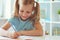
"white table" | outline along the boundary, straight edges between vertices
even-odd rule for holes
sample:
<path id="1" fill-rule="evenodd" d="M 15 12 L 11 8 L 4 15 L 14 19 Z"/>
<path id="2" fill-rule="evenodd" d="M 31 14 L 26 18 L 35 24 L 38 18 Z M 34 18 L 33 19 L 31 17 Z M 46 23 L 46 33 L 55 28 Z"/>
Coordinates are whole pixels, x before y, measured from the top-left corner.
<path id="1" fill-rule="evenodd" d="M 21 36 L 17 39 L 13 39 L 0 36 L 0 40 L 2 39 L 3 40 L 24 40 L 28 39 L 33 40 L 44 40 L 46 38 L 42 37 L 32 36 Z"/>
<path id="2" fill-rule="evenodd" d="M 0 40 L 19 40 L 17 39 L 13 39 L 5 37 L 0 36 Z"/>
<path id="3" fill-rule="evenodd" d="M 35 40 L 60 40 L 60 36 L 46 36 L 42 37 L 32 36 L 21 36 L 17 39 L 13 39 L 5 37 L 0 36 L 0 40 L 24 40 L 28 39 Z"/>
<path id="4" fill-rule="evenodd" d="M 60 40 L 60 36 L 45 36 L 45 40 Z"/>

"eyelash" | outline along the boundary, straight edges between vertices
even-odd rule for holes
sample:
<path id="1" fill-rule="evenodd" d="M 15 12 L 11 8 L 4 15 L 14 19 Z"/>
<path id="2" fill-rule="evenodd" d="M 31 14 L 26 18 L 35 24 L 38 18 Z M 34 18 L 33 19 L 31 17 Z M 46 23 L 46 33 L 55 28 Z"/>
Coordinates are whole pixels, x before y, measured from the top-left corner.
<path id="1" fill-rule="evenodd" d="M 21 11 L 19 12 L 23 12 L 25 11 Z"/>
<path id="2" fill-rule="evenodd" d="M 30 12 L 27 11 L 28 15 Z M 21 11 L 19 12 L 23 12 L 25 11 Z"/>
<path id="3" fill-rule="evenodd" d="M 31 12 L 26 12 L 29 13 Z"/>

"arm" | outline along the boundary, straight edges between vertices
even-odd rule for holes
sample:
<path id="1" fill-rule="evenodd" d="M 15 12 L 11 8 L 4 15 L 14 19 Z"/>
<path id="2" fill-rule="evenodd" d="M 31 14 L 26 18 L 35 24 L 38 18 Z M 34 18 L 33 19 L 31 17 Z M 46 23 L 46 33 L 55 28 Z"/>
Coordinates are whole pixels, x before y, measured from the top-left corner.
<path id="1" fill-rule="evenodd" d="M 43 34 L 43 32 L 41 24 L 38 22 L 36 22 L 34 26 L 35 26 L 36 30 L 24 31 L 17 32 L 18 35 L 22 35 L 33 36 L 42 36 Z"/>
<path id="2" fill-rule="evenodd" d="M 4 30 L 8 30 L 10 27 L 10 23 L 8 22 L 5 24 L 4 24 L 3 28 Z"/>
<path id="3" fill-rule="evenodd" d="M 8 31 L 6 30 L 9 29 L 10 25 L 8 22 L 5 24 L 4 25 L 1 29 L 0 27 L 0 35 L 3 36 L 7 36 Z"/>

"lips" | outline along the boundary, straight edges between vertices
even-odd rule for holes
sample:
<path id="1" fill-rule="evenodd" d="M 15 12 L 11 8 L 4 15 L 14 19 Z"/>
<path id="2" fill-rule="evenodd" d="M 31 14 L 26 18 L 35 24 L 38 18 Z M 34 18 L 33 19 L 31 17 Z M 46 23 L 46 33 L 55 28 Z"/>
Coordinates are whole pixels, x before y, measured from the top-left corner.
<path id="1" fill-rule="evenodd" d="M 26 16 L 22 16 L 24 18 L 28 18 Z"/>

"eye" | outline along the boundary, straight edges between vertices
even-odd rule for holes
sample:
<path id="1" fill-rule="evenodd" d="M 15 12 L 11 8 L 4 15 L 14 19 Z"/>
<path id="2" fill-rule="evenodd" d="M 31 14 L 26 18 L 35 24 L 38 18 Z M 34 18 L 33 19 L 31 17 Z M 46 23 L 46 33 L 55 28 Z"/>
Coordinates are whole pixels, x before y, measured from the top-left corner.
<path id="1" fill-rule="evenodd" d="M 28 14 L 31 12 L 27 11 Z"/>
<path id="2" fill-rule="evenodd" d="M 20 10 L 20 12 L 25 12 L 22 10 Z"/>

